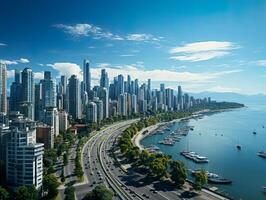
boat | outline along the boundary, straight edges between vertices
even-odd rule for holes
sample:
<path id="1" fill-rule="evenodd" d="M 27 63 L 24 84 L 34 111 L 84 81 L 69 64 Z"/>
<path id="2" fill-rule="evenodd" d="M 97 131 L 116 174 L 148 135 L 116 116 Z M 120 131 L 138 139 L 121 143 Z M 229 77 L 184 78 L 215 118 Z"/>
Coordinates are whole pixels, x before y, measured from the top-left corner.
<path id="1" fill-rule="evenodd" d="M 262 186 L 262 189 L 265 194 L 266 192 L 266 186 Z"/>
<path id="2" fill-rule="evenodd" d="M 240 144 L 237 144 L 236 146 L 238 150 L 242 150 L 240 149 L 242 148 Z"/>
<path id="3" fill-rule="evenodd" d="M 258 156 L 264 158 L 266 158 L 266 152 L 265 151 L 261 151 L 257 153 Z"/>
<path id="4" fill-rule="evenodd" d="M 214 173 L 211 173 L 207 171 L 204 173 L 206 173 L 208 180 L 209 183 L 218 184 L 231 184 L 232 182 L 232 180 L 224 178 Z M 192 175 L 196 175 L 194 174 L 201 172 L 201 170 L 194 170 L 193 172 L 192 170 Z"/>
<path id="5" fill-rule="evenodd" d="M 253 134 L 256 135 L 258 133 L 255 131 L 253 131 Z"/>
<path id="6" fill-rule="evenodd" d="M 210 161 L 206 158 L 208 157 L 202 156 L 200 155 L 195 152 L 183 151 L 179 153 L 181 154 L 181 155 L 190 160 L 191 160 L 196 163 L 207 163 Z"/>

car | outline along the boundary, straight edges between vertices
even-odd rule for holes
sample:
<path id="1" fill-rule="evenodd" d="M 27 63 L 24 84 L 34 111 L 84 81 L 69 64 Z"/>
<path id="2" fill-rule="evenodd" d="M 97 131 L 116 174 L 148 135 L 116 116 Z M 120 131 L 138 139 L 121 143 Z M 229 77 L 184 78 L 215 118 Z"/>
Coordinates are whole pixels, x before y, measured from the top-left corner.
<path id="1" fill-rule="evenodd" d="M 96 181 L 93 181 L 93 184 L 96 184 Z"/>
<path id="2" fill-rule="evenodd" d="M 93 175 L 93 173 L 90 173 L 90 175 Z"/>

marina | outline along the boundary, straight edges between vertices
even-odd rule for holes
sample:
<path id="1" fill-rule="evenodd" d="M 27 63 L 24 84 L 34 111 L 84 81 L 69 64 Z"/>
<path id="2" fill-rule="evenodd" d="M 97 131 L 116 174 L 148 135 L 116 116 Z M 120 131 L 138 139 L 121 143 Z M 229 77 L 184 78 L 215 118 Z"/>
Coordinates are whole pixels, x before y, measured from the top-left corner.
<path id="1" fill-rule="evenodd" d="M 156 133 L 158 129 L 150 136 L 146 137 L 140 142 L 145 148 L 153 144 L 159 147 L 161 152 L 171 155 L 173 159 L 180 160 L 185 164 L 188 169 L 202 169 L 209 172 L 213 172 L 220 178 L 209 178 L 208 183 L 209 187 L 217 187 L 219 191 L 236 199 L 241 199 L 245 200 L 254 199 L 265 199 L 265 195 L 266 189 L 262 189 L 262 186 L 265 186 L 266 176 L 265 170 L 266 166 L 265 152 L 266 130 L 263 126 L 266 122 L 266 105 L 255 104 L 251 104 L 245 108 L 227 112 L 221 112 L 214 114 L 207 114 L 182 120 L 176 123 L 167 123 L 167 125 L 161 127 L 160 133 Z M 184 152 L 192 152 L 196 153 L 200 156 L 204 157 L 209 161 L 204 163 L 192 161 L 192 157 L 187 157 L 192 155 Z M 177 136 L 182 138 L 175 142 L 173 137 L 177 132 L 177 130 L 187 130 Z M 165 139 L 172 141 L 172 144 L 167 145 L 158 142 Z M 222 183 L 226 179 L 232 181 L 233 184 L 228 184 Z M 193 177 L 190 172 L 188 179 L 193 180 Z M 180 154 L 183 150 L 186 157 Z M 256 134 L 252 133 L 256 130 Z"/>
<path id="2" fill-rule="evenodd" d="M 208 178 L 208 182 L 210 183 L 217 184 L 231 184 L 232 182 L 232 180 L 224 178 L 214 173 L 213 173 L 206 171 L 205 172 Z M 193 176 L 198 173 L 202 171 L 200 170 L 194 170 L 191 172 Z"/>

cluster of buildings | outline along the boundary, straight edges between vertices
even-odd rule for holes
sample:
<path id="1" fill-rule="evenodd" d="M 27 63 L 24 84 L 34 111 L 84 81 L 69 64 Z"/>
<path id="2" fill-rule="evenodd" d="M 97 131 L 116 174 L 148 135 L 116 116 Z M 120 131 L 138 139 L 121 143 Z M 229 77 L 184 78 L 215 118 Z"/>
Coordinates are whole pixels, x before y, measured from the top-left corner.
<path id="1" fill-rule="evenodd" d="M 44 148 L 54 148 L 54 138 L 61 132 L 66 131 L 69 127 L 69 120 L 84 119 L 92 124 L 113 116 L 128 116 L 134 113 L 145 113 L 148 111 L 157 111 L 158 109 L 166 111 L 177 111 L 187 109 L 195 105 L 210 101 L 210 99 L 195 99 L 187 94 L 183 94 L 181 86 L 178 86 L 177 92 L 170 88 L 165 88 L 165 84 L 160 84 L 160 89 L 152 89 L 151 79 L 147 79 L 147 83 L 139 83 L 138 79 L 132 79 L 130 75 L 126 77 L 119 75 L 109 82 L 108 74 L 105 69 L 101 70 L 100 84 L 92 87 L 91 80 L 90 64 L 88 60 L 84 60 L 83 67 L 83 81 L 79 80 L 78 76 L 72 75 L 71 77 L 61 76 L 58 83 L 52 77 L 50 71 L 45 71 L 43 79 L 38 82 L 34 79 L 34 74 L 31 68 L 26 68 L 22 71 L 15 70 L 15 78 L 11 85 L 9 98 L 7 95 L 7 72 L 6 65 L 0 61 L 0 159 L 4 165 L 3 169 L 6 176 L 6 182 L 11 186 L 34 185 L 39 189 L 42 185 L 42 180 L 43 168 L 42 159 Z"/>

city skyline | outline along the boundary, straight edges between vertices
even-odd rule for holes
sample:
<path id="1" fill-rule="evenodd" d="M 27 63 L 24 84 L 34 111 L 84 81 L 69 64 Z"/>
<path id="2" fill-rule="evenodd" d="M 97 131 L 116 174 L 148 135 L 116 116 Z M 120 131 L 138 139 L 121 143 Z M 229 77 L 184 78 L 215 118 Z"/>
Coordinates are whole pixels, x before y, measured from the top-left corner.
<path id="1" fill-rule="evenodd" d="M 164 82 L 167 87 L 177 89 L 177 85 L 182 85 L 189 92 L 213 91 L 218 92 L 234 92 L 244 94 L 254 94 L 261 93 L 266 94 L 265 42 L 264 37 L 266 30 L 263 23 L 266 16 L 265 12 L 266 6 L 265 2 L 259 0 L 251 2 L 241 1 L 212 3 L 207 0 L 205 6 L 195 1 L 184 2 L 180 1 L 171 1 L 167 4 L 157 2 L 153 4 L 149 1 L 125 2 L 117 1 L 114 6 L 106 2 L 104 8 L 95 1 L 85 2 L 83 4 L 55 2 L 52 6 L 48 3 L 32 2 L 27 6 L 16 0 L 16 6 L 10 16 L 11 2 L 3 2 L 3 11 L 1 15 L 0 25 L 4 31 L 0 35 L 0 59 L 7 63 L 8 89 L 13 79 L 13 70 L 17 68 L 22 71 L 26 67 L 31 67 L 35 74 L 35 78 L 41 79 L 44 71 L 51 71 L 54 77 L 77 75 L 82 81 L 83 59 L 90 59 L 91 69 L 92 86 L 99 83 L 102 68 L 106 69 L 111 81 L 115 75 L 123 74 L 125 78 L 128 73 L 134 78 L 138 78 L 141 83 L 151 78 L 153 87 L 159 88 L 159 83 Z M 47 12 L 43 11 L 55 9 L 59 12 Z M 79 11 L 79 16 L 71 14 Z M 102 14 L 108 15 L 108 21 Z M 23 29 L 24 24 L 27 28 Z"/>

